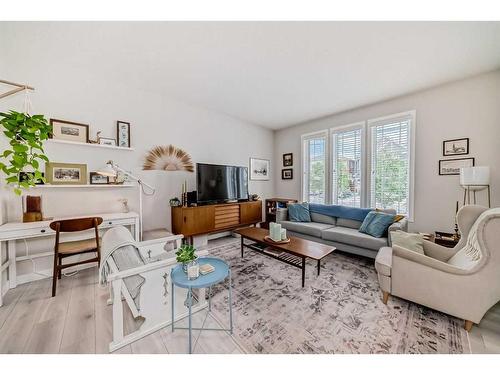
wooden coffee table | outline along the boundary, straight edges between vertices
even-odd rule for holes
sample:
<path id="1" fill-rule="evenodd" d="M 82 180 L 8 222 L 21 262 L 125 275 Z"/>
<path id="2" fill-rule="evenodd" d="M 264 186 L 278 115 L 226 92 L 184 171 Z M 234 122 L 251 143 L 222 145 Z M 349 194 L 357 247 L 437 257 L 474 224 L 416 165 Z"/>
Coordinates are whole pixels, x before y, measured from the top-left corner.
<path id="1" fill-rule="evenodd" d="M 234 232 L 241 235 L 241 256 L 243 257 L 245 247 L 278 260 L 302 270 L 302 288 L 305 284 L 305 262 L 306 258 L 317 260 L 317 274 L 320 275 L 320 263 L 323 258 L 334 251 L 337 248 L 296 237 L 289 236 L 291 242 L 284 244 L 275 244 L 267 241 L 263 238 L 269 235 L 269 231 L 262 228 L 249 227 L 247 228 L 239 229 Z M 252 243 L 245 243 L 245 239 L 253 241 Z M 269 251 L 270 248 L 276 251 Z"/>

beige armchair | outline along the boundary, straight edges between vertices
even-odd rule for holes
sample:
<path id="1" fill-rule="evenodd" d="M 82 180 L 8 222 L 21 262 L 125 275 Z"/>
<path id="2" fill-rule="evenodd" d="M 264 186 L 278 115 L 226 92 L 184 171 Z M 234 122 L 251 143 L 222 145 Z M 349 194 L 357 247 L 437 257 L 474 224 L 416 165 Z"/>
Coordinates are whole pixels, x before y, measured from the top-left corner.
<path id="1" fill-rule="evenodd" d="M 474 323 L 479 323 L 487 310 L 500 300 L 500 208 L 488 209 L 484 207 L 471 205 L 463 207 L 457 214 L 457 220 L 461 236 L 459 243 L 453 248 L 447 248 L 428 241 L 424 241 L 424 255 L 395 245 L 382 248 L 377 255 L 375 264 L 381 289 L 383 293 L 383 302 L 387 303 L 389 295 L 400 297 L 465 320 L 465 328 L 468 332 Z"/>

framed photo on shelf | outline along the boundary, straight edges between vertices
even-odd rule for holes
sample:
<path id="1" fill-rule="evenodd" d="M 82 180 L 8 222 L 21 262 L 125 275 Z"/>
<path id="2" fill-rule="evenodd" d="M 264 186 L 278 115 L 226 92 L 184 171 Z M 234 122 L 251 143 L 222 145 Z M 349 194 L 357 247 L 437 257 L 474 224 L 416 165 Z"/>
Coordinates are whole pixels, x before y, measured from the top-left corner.
<path id="1" fill-rule="evenodd" d="M 292 180 L 293 178 L 293 170 L 292 168 L 288 168 L 286 169 L 282 169 L 282 179 L 285 180 Z"/>
<path id="2" fill-rule="evenodd" d="M 462 158 L 458 159 L 453 159 L 439 160 L 439 175 L 460 175 L 460 168 L 471 167 L 475 166 L 475 158 Z"/>
<path id="3" fill-rule="evenodd" d="M 99 173 L 95 172 L 90 172 L 89 180 L 90 184 L 109 184 L 109 177 L 107 176 L 100 175 Z"/>
<path id="4" fill-rule="evenodd" d="M 89 143 L 89 125 L 79 123 L 56 119 L 50 119 L 50 124 L 52 127 L 52 131 L 49 135 L 50 138 L 75 142 L 85 143 Z"/>
<path id="5" fill-rule="evenodd" d="M 103 145 L 112 146 L 116 146 L 116 139 L 103 137 L 99 137 L 99 144 Z"/>
<path id="6" fill-rule="evenodd" d="M 45 164 L 45 174 L 47 183 L 55 185 L 75 185 L 73 184 L 83 185 L 87 184 L 87 164 L 54 163 L 50 162 Z"/>
<path id="7" fill-rule="evenodd" d="M 287 154 L 283 154 L 283 166 L 285 167 L 289 167 L 293 166 L 293 153 L 285 153 Z"/>
<path id="8" fill-rule="evenodd" d="M 460 139 L 456 139 L 443 141 L 443 156 L 465 155 L 469 154 L 469 138 L 462 138 Z"/>
<path id="9" fill-rule="evenodd" d="M 250 158 L 250 180 L 269 180 L 270 166 L 270 161 L 266 159 L 252 158 Z"/>
<path id="10" fill-rule="evenodd" d="M 130 123 L 122 121 L 117 121 L 117 145 L 120 147 L 126 147 L 130 148 L 131 147 L 130 134 Z"/>

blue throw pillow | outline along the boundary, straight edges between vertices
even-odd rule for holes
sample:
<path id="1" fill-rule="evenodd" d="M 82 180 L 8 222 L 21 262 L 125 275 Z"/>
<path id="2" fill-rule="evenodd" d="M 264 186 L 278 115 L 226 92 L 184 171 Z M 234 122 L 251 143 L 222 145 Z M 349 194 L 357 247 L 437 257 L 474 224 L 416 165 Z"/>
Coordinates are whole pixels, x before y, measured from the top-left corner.
<path id="1" fill-rule="evenodd" d="M 290 221 L 299 222 L 311 222 L 310 214 L 309 209 L 309 204 L 306 202 L 302 203 L 288 204 L 288 213 Z"/>
<path id="2" fill-rule="evenodd" d="M 371 211 L 367 215 L 358 231 L 378 238 L 383 237 L 387 231 L 389 226 L 394 222 L 395 215 L 375 211 Z"/>

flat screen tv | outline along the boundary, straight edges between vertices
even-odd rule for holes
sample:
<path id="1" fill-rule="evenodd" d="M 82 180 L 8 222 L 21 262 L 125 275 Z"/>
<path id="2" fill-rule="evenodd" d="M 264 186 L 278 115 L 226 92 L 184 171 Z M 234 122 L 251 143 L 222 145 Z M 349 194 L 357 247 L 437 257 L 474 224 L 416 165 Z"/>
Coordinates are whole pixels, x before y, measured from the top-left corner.
<path id="1" fill-rule="evenodd" d="M 197 183 L 197 199 L 198 203 L 217 203 L 229 201 L 248 200 L 248 171 L 247 167 L 220 165 L 206 164 L 196 163 Z"/>

